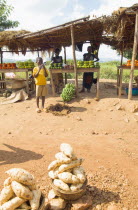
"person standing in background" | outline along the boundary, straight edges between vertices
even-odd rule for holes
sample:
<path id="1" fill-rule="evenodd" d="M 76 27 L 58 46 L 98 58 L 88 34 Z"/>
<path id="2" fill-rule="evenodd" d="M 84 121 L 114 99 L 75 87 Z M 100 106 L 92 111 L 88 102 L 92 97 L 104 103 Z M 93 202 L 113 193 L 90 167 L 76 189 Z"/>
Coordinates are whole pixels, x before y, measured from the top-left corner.
<path id="1" fill-rule="evenodd" d="M 46 79 L 46 78 L 48 75 L 47 69 L 45 67 L 43 63 L 43 59 L 41 57 L 37 57 L 36 59 L 37 67 L 34 67 L 33 71 L 33 75 L 35 79 L 36 89 L 36 101 L 37 107 L 36 112 L 39 113 L 44 110 L 45 98 L 45 97 L 47 94 Z M 42 98 L 42 109 L 40 109 L 39 104 L 39 100 L 41 96 Z"/>
<path id="2" fill-rule="evenodd" d="M 87 93 L 88 91 L 89 93 L 92 86 L 93 82 L 95 84 L 97 83 L 97 79 L 92 78 L 94 77 L 94 73 L 92 72 L 85 72 L 83 75 L 83 81 L 82 88 L 80 92 L 80 93 L 85 92 L 85 88 L 87 89 Z M 83 56 L 83 61 L 90 61 L 96 59 L 94 62 L 100 61 L 99 60 L 99 58 L 93 53 L 92 52 L 92 47 L 90 46 L 89 45 L 87 49 L 88 53 L 85 53 Z"/>
<path id="3" fill-rule="evenodd" d="M 54 73 L 53 76 L 53 80 L 55 88 L 55 92 L 57 93 L 61 93 L 64 86 L 63 78 L 63 74 L 61 73 Z M 59 64 L 60 62 L 62 65 L 63 61 L 62 56 L 59 56 L 60 51 L 61 50 L 57 48 L 56 50 L 55 48 L 55 56 L 52 57 L 51 62 L 52 63 L 54 64 L 55 63 Z"/>

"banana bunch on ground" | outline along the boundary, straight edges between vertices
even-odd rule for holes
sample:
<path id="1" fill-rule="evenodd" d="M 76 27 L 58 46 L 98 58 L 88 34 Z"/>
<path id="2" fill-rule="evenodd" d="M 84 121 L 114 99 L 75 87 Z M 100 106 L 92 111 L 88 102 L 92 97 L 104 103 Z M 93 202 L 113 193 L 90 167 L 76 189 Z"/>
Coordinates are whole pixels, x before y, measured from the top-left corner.
<path id="1" fill-rule="evenodd" d="M 70 145 L 66 143 L 62 143 L 60 146 L 60 152 L 55 155 L 56 160 L 52 161 L 48 167 L 48 174 L 49 176 L 52 180 L 54 185 L 58 188 L 66 192 L 74 192 L 80 190 L 83 185 L 86 179 L 85 171 L 84 170 L 80 165 L 82 164 L 83 160 L 84 159 L 79 158 L 78 159 L 74 153 L 73 149 Z"/>
<path id="2" fill-rule="evenodd" d="M 68 102 L 72 100 L 75 95 L 75 86 L 72 84 L 66 84 L 65 89 L 64 87 L 61 95 L 61 96 L 63 100 L 63 101 Z"/>
<path id="3" fill-rule="evenodd" d="M 0 195 L 0 210 L 24 210 L 29 209 L 34 210 L 38 210 L 40 205 L 41 192 L 36 186 L 34 177 L 27 171 L 23 169 L 19 168 L 13 168 L 5 172 L 10 176 L 4 181 L 4 187 L 1 192 Z"/>

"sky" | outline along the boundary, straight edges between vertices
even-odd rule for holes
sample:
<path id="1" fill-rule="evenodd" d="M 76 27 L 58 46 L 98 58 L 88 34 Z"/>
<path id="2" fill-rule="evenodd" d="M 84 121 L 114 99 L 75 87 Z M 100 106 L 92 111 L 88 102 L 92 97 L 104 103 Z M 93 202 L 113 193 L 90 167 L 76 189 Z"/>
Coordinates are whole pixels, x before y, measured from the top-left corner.
<path id="1" fill-rule="evenodd" d="M 120 7 L 129 7 L 138 2 L 135 0 L 7 0 L 7 4 L 13 6 L 14 8 L 9 17 L 9 19 L 19 21 L 20 25 L 15 30 L 20 30 L 24 29 L 33 32 L 48 28 L 62 24 L 66 22 L 84 17 L 90 15 L 90 19 L 95 15 L 98 17 L 104 15 L 110 15 L 113 11 L 118 9 Z M 109 60 L 113 59 L 115 60 L 121 58 L 117 55 L 116 51 L 105 45 L 101 45 L 99 52 L 99 56 L 100 60 L 104 59 Z M 12 56 L 8 53 L 4 53 L 6 58 L 19 59 L 17 60 L 31 58 L 33 59 L 37 56 L 36 52 L 33 56 L 31 53 L 27 53 L 24 57 L 21 53 L 18 57 L 17 55 Z M 85 44 L 83 48 L 83 52 L 76 52 L 77 59 L 82 59 L 83 55 L 87 50 L 87 45 Z M 67 50 L 67 58 L 72 58 L 72 51 L 70 46 Z M 49 59 L 48 55 L 46 55 L 45 60 Z M 63 53 L 61 51 L 61 56 Z"/>

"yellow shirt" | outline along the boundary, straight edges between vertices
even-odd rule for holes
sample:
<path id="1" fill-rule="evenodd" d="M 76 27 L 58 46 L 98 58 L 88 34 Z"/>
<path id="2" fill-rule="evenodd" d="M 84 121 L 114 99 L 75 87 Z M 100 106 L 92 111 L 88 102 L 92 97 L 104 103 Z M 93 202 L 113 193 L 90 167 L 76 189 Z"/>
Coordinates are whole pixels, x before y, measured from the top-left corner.
<path id="1" fill-rule="evenodd" d="M 39 73 L 38 77 L 35 78 L 35 84 L 38 85 L 46 85 L 46 78 L 44 74 L 44 69 L 41 69 Z M 33 75 L 37 73 L 38 71 L 38 67 L 34 67 L 33 71 Z M 47 70 L 46 71 L 48 74 Z"/>

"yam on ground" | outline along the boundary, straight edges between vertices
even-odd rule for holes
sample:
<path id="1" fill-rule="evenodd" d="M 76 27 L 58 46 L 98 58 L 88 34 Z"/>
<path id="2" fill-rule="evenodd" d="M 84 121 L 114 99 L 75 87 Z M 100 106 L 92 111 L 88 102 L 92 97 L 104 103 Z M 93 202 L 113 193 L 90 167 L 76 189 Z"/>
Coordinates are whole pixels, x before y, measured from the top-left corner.
<path id="1" fill-rule="evenodd" d="M 25 201 L 21 206 L 18 207 L 21 209 L 31 209 L 31 205 L 30 207 Z"/>
<path id="2" fill-rule="evenodd" d="M 68 185 L 61 180 L 57 179 L 54 179 L 53 184 L 60 189 L 66 191 L 70 191 L 70 189 Z"/>
<path id="3" fill-rule="evenodd" d="M 55 169 L 59 166 L 62 165 L 62 161 L 56 160 L 55 160 L 51 162 L 48 167 L 48 171 L 54 170 Z"/>
<path id="4" fill-rule="evenodd" d="M 16 210 L 27 210 L 29 209 L 20 208 L 16 208 Z"/>
<path id="5" fill-rule="evenodd" d="M 36 184 L 32 185 L 28 185 L 27 187 L 32 191 L 32 190 L 36 190 L 38 188 Z"/>
<path id="6" fill-rule="evenodd" d="M 56 197 L 57 196 L 54 190 L 52 189 L 51 189 L 48 194 L 48 200 L 50 200 Z"/>
<path id="7" fill-rule="evenodd" d="M 86 177 L 84 169 L 81 167 L 77 167 L 73 168 L 73 174 L 75 175 L 79 178 L 80 182 L 80 183 L 84 183 L 86 179 Z"/>
<path id="8" fill-rule="evenodd" d="M 32 191 L 33 195 L 33 197 L 30 201 L 29 199 L 30 205 L 32 210 L 38 210 L 38 209 L 40 205 L 41 191 L 39 190 L 34 190 Z"/>
<path id="9" fill-rule="evenodd" d="M 0 205 L 4 204 L 6 202 L 14 196 L 14 193 L 10 185 L 5 187 L 4 187 L 1 192 L 0 195 Z"/>
<path id="10" fill-rule="evenodd" d="M 26 185 L 31 185 L 35 184 L 35 181 L 33 176 L 27 171 L 23 169 L 19 168 L 13 168 L 5 172 L 6 173 L 12 178 L 12 180 L 19 182 Z"/>
<path id="11" fill-rule="evenodd" d="M 60 146 L 60 151 L 64 153 L 67 157 L 71 158 L 73 154 L 73 149 L 70 144 L 64 143 L 63 142 Z"/>
<path id="12" fill-rule="evenodd" d="M 68 184 L 77 184 L 81 181 L 77 178 L 78 177 L 74 175 L 69 172 L 64 172 L 59 174 L 58 173 L 58 178 L 64 182 Z"/>
<path id="13" fill-rule="evenodd" d="M 0 210 L 14 210 L 20 206 L 21 204 L 25 202 L 25 199 L 19 198 L 20 197 L 16 197 L 8 201 L 2 205 Z"/>
<path id="14" fill-rule="evenodd" d="M 4 182 L 4 187 L 11 185 L 12 179 L 11 181 L 11 177 L 8 177 Z"/>
<path id="15" fill-rule="evenodd" d="M 71 158 L 69 158 L 62 152 L 60 152 L 56 154 L 55 157 L 56 159 L 63 163 L 70 163 L 71 162 Z"/>
<path id="16" fill-rule="evenodd" d="M 59 173 L 61 173 L 68 170 L 81 165 L 83 161 L 83 159 L 77 159 L 77 160 L 70 162 L 72 163 L 66 164 L 62 164 L 59 168 Z"/>
<path id="17" fill-rule="evenodd" d="M 83 185 L 84 184 L 79 183 L 81 184 L 75 184 L 77 185 L 72 184 L 70 187 L 71 191 L 75 192 L 76 191 L 80 190 Z"/>
<path id="18" fill-rule="evenodd" d="M 49 171 L 49 173 L 48 174 L 51 179 L 59 178 L 58 177 L 58 168 L 57 168 L 54 170 Z"/>
<path id="19" fill-rule="evenodd" d="M 17 196 L 24 199 L 28 200 L 32 199 L 33 195 L 32 193 L 27 186 L 25 186 L 15 181 L 12 181 L 11 185 L 12 189 L 16 195 Z"/>

